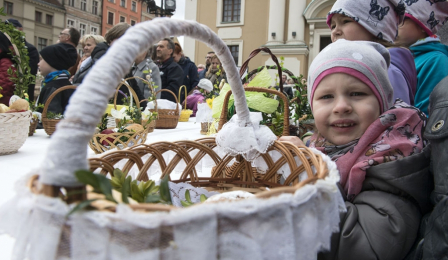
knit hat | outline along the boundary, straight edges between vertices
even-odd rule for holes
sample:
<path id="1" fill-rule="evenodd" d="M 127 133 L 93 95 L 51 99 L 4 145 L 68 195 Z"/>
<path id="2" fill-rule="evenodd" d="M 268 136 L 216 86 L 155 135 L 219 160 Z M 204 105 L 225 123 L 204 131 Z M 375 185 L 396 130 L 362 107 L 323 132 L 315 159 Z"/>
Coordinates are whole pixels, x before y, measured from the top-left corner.
<path id="1" fill-rule="evenodd" d="M 405 6 L 402 0 L 363 0 L 359 1 L 349 0 L 337 0 L 332 7 L 327 16 L 327 24 L 331 29 L 331 19 L 334 14 L 341 14 L 351 18 L 358 23 L 373 35 L 380 39 L 390 42 L 394 41 L 398 32 L 398 25 L 402 23 L 405 13 Z"/>
<path id="2" fill-rule="evenodd" d="M 448 20 L 448 2 L 444 0 L 406 0 L 406 17 L 410 18 L 422 28 L 430 36 L 437 33 L 437 32 Z"/>
<path id="3" fill-rule="evenodd" d="M 45 61 L 52 67 L 57 70 L 66 70 L 76 64 L 77 56 L 78 55 L 76 49 L 72 45 L 64 43 L 60 43 L 48 46 L 41 50 L 40 54 Z"/>
<path id="4" fill-rule="evenodd" d="M 21 23 L 17 20 L 12 18 L 10 18 L 5 21 L 6 22 L 11 23 L 14 27 L 19 28 L 23 27 Z"/>
<path id="5" fill-rule="evenodd" d="M 388 67 L 390 63 L 390 55 L 388 50 L 380 44 L 374 42 L 362 41 L 349 41 L 342 39 L 330 44 L 319 53 L 313 61 L 310 67 L 309 71 L 307 91 L 308 99 L 312 109 L 312 100 L 315 91 L 320 82 L 325 76 L 336 73 L 344 73 L 352 76 L 358 79 L 371 88 L 378 100 L 380 105 L 381 113 L 389 109 L 393 104 L 393 89 L 389 80 L 388 73 Z"/>
<path id="6" fill-rule="evenodd" d="M 206 78 L 202 79 L 201 79 L 198 84 L 198 87 L 203 89 L 209 92 L 213 90 L 213 86 L 212 82 L 208 79 L 204 79 Z"/>

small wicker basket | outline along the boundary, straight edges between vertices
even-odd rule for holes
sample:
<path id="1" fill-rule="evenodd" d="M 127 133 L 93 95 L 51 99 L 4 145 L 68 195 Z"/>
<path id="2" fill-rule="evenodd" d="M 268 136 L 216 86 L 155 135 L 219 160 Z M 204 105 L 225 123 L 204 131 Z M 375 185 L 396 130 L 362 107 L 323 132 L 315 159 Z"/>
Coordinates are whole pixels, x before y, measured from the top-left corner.
<path id="1" fill-rule="evenodd" d="M 182 85 L 179 89 L 179 96 L 178 100 L 181 100 L 181 96 L 180 98 L 182 88 L 185 88 L 185 102 L 184 100 L 185 105 L 185 109 L 182 109 L 181 114 L 180 112 L 179 122 L 188 122 L 190 117 L 193 112 L 192 110 L 188 109 L 186 109 L 187 91 L 187 89 L 185 85 Z"/>
<path id="2" fill-rule="evenodd" d="M 44 129 L 47 134 L 51 136 L 56 130 L 56 125 L 62 120 L 60 119 L 51 119 L 47 118 L 47 111 L 50 104 L 54 97 L 59 93 L 66 90 L 72 89 L 76 89 L 78 87 L 73 85 L 69 85 L 60 88 L 53 92 L 48 98 L 45 103 L 44 108 L 42 112 L 42 124 Z"/>
<path id="3" fill-rule="evenodd" d="M 30 121 L 29 132 L 28 136 L 33 136 L 34 133 L 37 127 L 38 123 L 38 119 L 37 119 L 33 117 L 32 117 Z"/>
<path id="4" fill-rule="evenodd" d="M 158 118 L 156 122 L 156 129 L 172 129 L 176 128 L 179 120 L 179 110 L 176 106 L 176 109 L 150 109 L 151 112 L 157 112 L 158 114 Z M 160 92 L 166 91 L 167 92 L 171 93 L 174 97 L 176 101 L 176 105 L 178 102 L 178 100 L 175 94 L 171 91 L 167 89 L 161 89 L 155 93 L 155 97 Z"/>
<path id="5" fill-rule="evenodd" d="M 30 111 L 23 112 L 5 113 L 0 113 L 0 155 L 16 153 L 23 144 L 28 136 L 30 122 L 32 115 Z"/>

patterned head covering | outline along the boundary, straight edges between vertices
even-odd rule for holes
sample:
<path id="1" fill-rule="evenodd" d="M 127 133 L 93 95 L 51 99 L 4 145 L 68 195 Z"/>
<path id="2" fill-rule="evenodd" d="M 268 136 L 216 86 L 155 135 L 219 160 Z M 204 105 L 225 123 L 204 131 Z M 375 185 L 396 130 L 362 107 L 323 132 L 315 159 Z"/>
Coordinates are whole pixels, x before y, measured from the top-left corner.
<path id="1" fill-rule="evenodd" d="M 406 16 L 416 22 L 420 27 L 424 29 L 426 33 L 430 36 L 437 33 L 437 32 L 448 20 L 448 2 L 445 0 L 405 0 L 406 6 Z"/>
<path id="2" fill-rule="evenodd" d="M 351 18 L 358 23 L 376 37 L 390 42 L 394 41 L 398 32 L 398 26 L 403 21 L 405 13 L 405 7 L 404 2 L 413 0 L 365 0 L 360 1 L 348 0 L 337 0 L 330 11 L 327 16 L 327 25 L 331 28 L 331 19 L 334 14 L 341 14 Z"/>
<path id="3" fill-rule="evenodd" d="M 307 92 L 309 101 L 312 109 L 312 100 L 315 91 L 319 83 L 326 76 L 335 73 L 344 73 L 355 77 L 370 87 L 377 98 L 380 105 L 381 113 L 389 109 L 393 104 L 393 89 L 389 80 L 388 73 L 388 69 L 390 62 L 390 55 L 388 50 L 380 44 L 366 41 L 349 41 L 341 39 L 329 45 L 318 54 L 311 64 L 309 71 Z"/>

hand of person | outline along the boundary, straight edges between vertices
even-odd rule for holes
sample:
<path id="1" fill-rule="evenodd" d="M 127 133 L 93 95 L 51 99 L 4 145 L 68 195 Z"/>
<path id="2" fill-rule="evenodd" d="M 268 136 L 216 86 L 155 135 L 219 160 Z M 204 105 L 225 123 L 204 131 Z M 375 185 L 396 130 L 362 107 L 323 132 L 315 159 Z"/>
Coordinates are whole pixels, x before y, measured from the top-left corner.
<path id="1" fill-rule="evenodd" d="M 285 142 L 289 142 L 297 146 L 305 146 L 305 145 L 299 137 L 295 136 L 283 136 L 279 138 L 278 141 Z"/>

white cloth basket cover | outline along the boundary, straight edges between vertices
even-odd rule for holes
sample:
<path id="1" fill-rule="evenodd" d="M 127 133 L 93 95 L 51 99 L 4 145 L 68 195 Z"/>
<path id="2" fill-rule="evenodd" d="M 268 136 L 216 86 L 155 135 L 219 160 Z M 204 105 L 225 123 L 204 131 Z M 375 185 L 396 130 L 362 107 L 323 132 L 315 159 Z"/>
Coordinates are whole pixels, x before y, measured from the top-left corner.
<path id="1" fill-rule="evenodd" d="M 267 199 L 255 198 L 231 202 L 205 203 L 169 212 L 142 213 L 133 211 L 125 204 L 118 205 L 116 213 L 93 211 L 82 211 L 66 217 L 72 206 L 59 199 L 33 194 L 26 186 L 27 176 L 16 183 L 16 196 L 0 207 L 0 233 L 7 233 L 16 238 L 13 259 L 152 259 L 273 259 L 316 259 L 318 250 L 329 249 L 331 233 L 338 231 L 339 214 L 345 207 L 336 184 L 339 180 L 339 174 L 334 162 L 322 154 L 329 170 L 329 176 L 311 185 L 306 185 L 292 194 L 285 194 Z M 107 53 L 93 68 L 71 98 L 65 117 L 58 125 L 57 131 L 53 134 L 46 158 L 39 169 L 31 174 L 39 174 L 39 181 L 48 185 L 68 187 L 80 186 L 74 175 L 75 170 L 89 169 L 86 147 L 107 105 L 107 100 L 114 94 L 114 88 L 125 74 L 138 54 L 164 37 L 185 35 L 204 42 L 213 49 L 220 58 L 227 73 L 229 83 L 235 96 L 235 104 L 238 116 L 226 126 L 230 129 L 232 123 L 239 127 L 249 128 L 253 126 L 239 75 L 228 48 L 220 38 L 207 27 L 196 22 L 161 18 L 135 25 L 109 49 Z M 270 135 L 262 130 L 263 126 L 254 126 L 254 130 L 247 137 L 248 142 L 237 147 L 226 146 L 226 136 L 220 133 L 216 140 L 222 149 L 254 158 L 256 153 L 263 152 L 268 148 L 259 145 L 271 145 Z M 261 132 L 266 136 L 257 136 Z"/>

